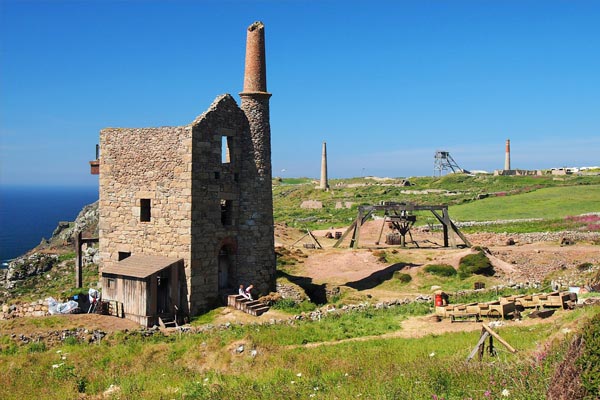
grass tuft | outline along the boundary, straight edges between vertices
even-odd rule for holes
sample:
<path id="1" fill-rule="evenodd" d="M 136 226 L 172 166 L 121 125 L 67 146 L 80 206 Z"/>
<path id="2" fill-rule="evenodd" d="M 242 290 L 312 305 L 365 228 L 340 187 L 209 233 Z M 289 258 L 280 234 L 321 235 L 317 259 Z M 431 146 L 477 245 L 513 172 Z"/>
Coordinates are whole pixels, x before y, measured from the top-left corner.
<path id="1" fill-rule="evenodd" d="M 477 275 L 493 276 L 495 272 L 493 267 L 491 263 L 485 254 L 483 250 L 479 250 L 477 253 L 464 256 L 459 262 L 459 271 L 458 273 L 462 280 L 475 274 Z"/>
<path id="2" fill-rule="evenodd" d="M 457 273 L 456 269 L 450 265 L 446 264 L 433 264 L 425 266 L 424 271 L 433 275 L 447 277 L 455 276 Z"/>

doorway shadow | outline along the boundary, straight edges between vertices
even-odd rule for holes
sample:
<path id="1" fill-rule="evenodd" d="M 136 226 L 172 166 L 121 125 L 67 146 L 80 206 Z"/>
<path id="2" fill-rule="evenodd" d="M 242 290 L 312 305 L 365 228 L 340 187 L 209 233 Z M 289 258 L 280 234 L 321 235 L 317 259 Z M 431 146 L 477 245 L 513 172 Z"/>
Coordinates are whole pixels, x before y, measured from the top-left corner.
<path id="1" fill-rule="evenodd" d="M 347 281 L 344 285 L 355 289 L 360 291 L 363 290 L 371 289 L 375 287 L 392 278 L 395 272 L 410 268 L 419 266 L 418 264 L 406 263 L 397 263 L 389 266 L 381 270 L 374 272 L 368 276 L 359 280 L 348 282 Z"/>

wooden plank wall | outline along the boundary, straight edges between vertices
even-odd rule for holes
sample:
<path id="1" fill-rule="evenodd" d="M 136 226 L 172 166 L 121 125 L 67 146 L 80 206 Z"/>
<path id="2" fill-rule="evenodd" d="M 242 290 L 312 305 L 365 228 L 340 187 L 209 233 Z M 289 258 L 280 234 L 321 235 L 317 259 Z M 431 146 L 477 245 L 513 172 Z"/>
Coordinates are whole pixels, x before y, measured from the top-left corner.
<path id="1" fill-rule="evenodd" d="M 111 276 L 102 276 L 103 295 L 103 300 L 115 300 L 123 304 L 123 311 L 126 317 L 139 323 L 147 327 L 148 321 L 148 316 L 151 315 L 148 308 L 149 304 L 148 300 L 152 301 L 150 297 L 149 286 L 145 280 L 132 278 L 125 278 L 121 276 Z M 115 284 L 115 288 L 108 288 L 108 278 L 114 279 Z"/>
<path id="2" fill-rule="evenodd" d="M 126 279 L 120 278 L 118 284 L 121 288 L 119 295 L 124 306 L 124 312 L 127 314 L 132 314 L 140 316 L 146 316 L 147 315 L 147 292 L 146 294 L 147 285 L 144 280 L 132 279 L 130 278 Z"/>

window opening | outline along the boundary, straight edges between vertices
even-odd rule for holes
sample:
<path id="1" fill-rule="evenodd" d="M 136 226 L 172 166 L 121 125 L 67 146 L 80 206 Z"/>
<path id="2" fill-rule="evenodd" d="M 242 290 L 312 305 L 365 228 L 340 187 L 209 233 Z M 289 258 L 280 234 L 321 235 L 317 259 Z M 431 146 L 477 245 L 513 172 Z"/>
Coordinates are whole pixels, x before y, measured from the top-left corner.
<path id="1" fill-rule="evenodd" d="M 140 199 L 140 221 L 143 222 L 149 222 L 151 219 L 151 200 L 149 199 Z"/>
<path id="2" fill-rule="evenodd" d="M 225 164 L 231 163 L 231 150 L 233 142 L 233 137 L 226 136 L 222 136 L 221 147 L 221 155 L 222 163 Z"/>
<path id="3" fill-rule="evenodd" d="M 131 256 L 131 252 L 118 252 L 118 261 L 121 261 Z"/>
<path id="4" fill-rule="evenodd" d="M 107 281 L 107 285 L 109 289 L 113 289 L 116 288 L 116 283 L 115 279 L 111 278 L 108 278 Z"/>
<path id="5" fill-rule="evenodd" d="M 221 209 L 221 219 L 222 225 L 227 226 L 232 224 L 232 201 L 230 200 L 226 200 L 222 199 L 220 203 Z"/>

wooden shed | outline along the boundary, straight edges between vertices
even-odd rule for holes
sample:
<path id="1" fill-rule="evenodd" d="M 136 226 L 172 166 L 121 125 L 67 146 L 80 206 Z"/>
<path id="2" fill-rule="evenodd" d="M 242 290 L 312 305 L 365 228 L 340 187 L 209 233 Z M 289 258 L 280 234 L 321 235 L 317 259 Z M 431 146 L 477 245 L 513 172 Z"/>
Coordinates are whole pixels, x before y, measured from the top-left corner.
<path id="1" fill-rule="evenodd" d="M 103 268 L 102 273 L 102 296 L 104 301 L 116 301 L 122 304 L 124 316 L 144 326 L 159 325 L 159 317 L 163 319 L 177 319 L 177 310 L 181 309 L 181 294 L 179 278 L 183 276 L 183 260 L 159 256 L 139 255 L 132 255 L 117 263 Z"/>

